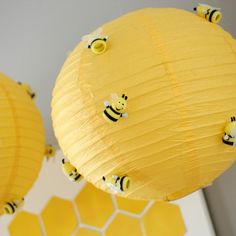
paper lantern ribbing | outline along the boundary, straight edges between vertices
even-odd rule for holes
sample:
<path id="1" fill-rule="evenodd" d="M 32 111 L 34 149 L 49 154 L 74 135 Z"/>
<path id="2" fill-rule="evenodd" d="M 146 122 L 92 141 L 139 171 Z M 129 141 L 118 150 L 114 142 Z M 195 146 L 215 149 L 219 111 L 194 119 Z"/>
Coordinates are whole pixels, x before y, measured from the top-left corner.
<path id="1" fill-rule="evenodd" d="M 21 206 L 22 200 L 21 200 L 32 186 L 38 175 L 45 152 L 45 135 L 41 116 L 32 99 L 33 96 L 26 92 L 24 85 L 17 84 L 17 83 L 4 75 L 0 73 L 0 151 L 0 170 L 1 175 L 0 188 L 0 214 L 3 213 L 3 207 L 9 202 L 6 209 L 8 213 L 13 213 L 15 207 L 13 203 L 18 202 Z"/>
<path id="2" fill-rule="evenodd" d="M 236 158 L 236 149 L 222 142 L 225 124 L 232 116 L 236 115 L 236 108 L 234 102 L 236 98 L 236 41 L 219 26 L 208 21 L 194 14 L 179 9 L 145 9 L 128 14 L 102 26 L 102 35 L 108 36 L 107 49 L 104 53 L 97 55 L 86 47 L 86 42 L 82 41 L 68 57 L 59 75 L 53 92 L 52 109 L 52 116 L 55 133 L 63 152 L 70 161 L 87 180 L 103 190 L 112 191 L 103 180 L 103 176 L 128 176 L 131 181 L 130 189 L 121 195 L 128 198 L 170 200 L 179 198 L 207 185 L 233 164 Z M 108 122 L 104 118 L 104 101 L 111 101 L 109 96 L 114 93 L 128 95 L 127 106 L 125 110 L 128 114 L 128 118 L 119 118 L 112 110 L 111 106 L 106 102 L 107 111 L 117 122 Z M 116 104 L 123 108 L 121 102 Z"/>

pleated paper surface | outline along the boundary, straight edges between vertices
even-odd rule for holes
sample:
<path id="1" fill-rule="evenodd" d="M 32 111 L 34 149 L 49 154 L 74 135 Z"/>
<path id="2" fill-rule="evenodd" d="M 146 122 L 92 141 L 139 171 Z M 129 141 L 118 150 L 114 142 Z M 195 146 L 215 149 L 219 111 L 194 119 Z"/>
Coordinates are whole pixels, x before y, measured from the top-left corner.
<path id="1" fill-rule="evenodd" d="M 176 9 L 145 9 L 128 14 L 102 26 L 103 34 L 108 36 L 108 50 L 100 55 L 93 54 L 89 49 L 85 48 L 85 42 L 81 42 L 68 57 L 58 77 L 53 94 L 52 107 L 52 116 L 55 133 L 63 152 L 87 180 L 103 190 L 110 191 L 101 179 L 103 175 L 113 174 L 130 176 L 132 180 L 132 185 L 129 191 L 122 196 L 129 198 L 171 200 L 181 197 L 207 185 L 233 164 L 236 158 L 236 148 L 222 144 L 222 139 L 225 124 L 236 112 L 235 102 L 236 98 L 236 41 L 218 25 L 211 23 L 192 13 Z M 115 124 L 108 123 L 103 117 L 104 101 L 109 100 L 112 93 L 125 94 L 129 97 L 127 107 L 128 118 L 122 118 Z"/>
<path id="2" fill-rule="evenodd" d="M 16 199 L 24 197 L 28 191 L 32 186 L 38 175 L 42 162 L 44 156 L 45 138 L 44 130 L 40 114 L 32 100 L 25 90 L 13 80 L 0 73 L 0 177 L 1 175 L 0 184 L 0 214 L 4 203 L 8 201 L 12 201 Z"/>

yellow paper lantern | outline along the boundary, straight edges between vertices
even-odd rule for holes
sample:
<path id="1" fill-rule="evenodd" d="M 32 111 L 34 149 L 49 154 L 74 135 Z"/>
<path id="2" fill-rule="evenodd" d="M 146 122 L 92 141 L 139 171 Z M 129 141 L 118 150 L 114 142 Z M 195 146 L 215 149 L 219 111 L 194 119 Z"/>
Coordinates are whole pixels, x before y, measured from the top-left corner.
<path id="1" fill-rule="evenodd" d="M 207 185 L 233 164 L 236 158 L 236 148 L 222 143 L 222 138 L 226 122 L 236 114 L 236 107 L 234 103 L 236 96 L 236 41 L 220 27 L 195 14 L 177 9 L 145 9 L 128 14 L 102 26 L 99 30 L 91 34 L 91 39 L 83 40 L 68 57 L 59 75 L 53 92 L 52 109 L 53 124 L 56 136 L 65 155 L 84 177 L 99 188 L 111 192 L 111 190 L 103 180 L 103 176 L 117 175 L 130 177 L 131 182 L 129 190 L 121 195 L 128 198 L 170 200 L 179 198 Z M 114 93 L 128 95 L 126 112 L 128 113 L 128 118 L 117 118 L 111 110 L 107 111 L 119 121 L 109 123 L 104 117 L 104 100 L 111 102 L 110 95 Z M 106 51 L 100 54 L 93 53 L 87 46 L 99 31 L 102 37 L 97 36 L 98 40 L 103 40 L 103 35 L 108 36 Z"/>
<path id="2" fill-rule="evenodd" d="M 32 186 L 38 175 L 44 157 L 45 149 L 45 135 L 41 116 L 33 101 L 29 90 L 27 94 L 26 87 L 22 84 L 21 86 L 3 74 L 0 73 L 0 151 L 0 167 L 1 171 L 0 190 L 0 214 L 3 213 L 3 207 L 8 201 L 10 203 L 23 198 Z M 14 211 L 11 206 L 8 205 L 10 212 Z"/>

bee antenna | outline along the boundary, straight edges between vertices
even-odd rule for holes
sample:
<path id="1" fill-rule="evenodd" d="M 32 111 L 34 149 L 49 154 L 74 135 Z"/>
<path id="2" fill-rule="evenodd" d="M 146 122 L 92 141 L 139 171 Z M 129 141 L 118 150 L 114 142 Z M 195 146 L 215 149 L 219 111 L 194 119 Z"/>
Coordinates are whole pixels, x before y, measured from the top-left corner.
<path id="1" fill-rule="evenodd" d="M 65 163 L 65 159 L 63 157 L 62 162 L 64 165 Z"/>
<path id="2" fill-rule="evenodd" d="M 102 178 L 104 182 L 106 180 L 107 179 L 103 176 Z"/>
<path id="3" fill-rule="evenodd" d="M 129 97 L 125 96 L 125 100 L 129 99 L 127 98 Z"/>

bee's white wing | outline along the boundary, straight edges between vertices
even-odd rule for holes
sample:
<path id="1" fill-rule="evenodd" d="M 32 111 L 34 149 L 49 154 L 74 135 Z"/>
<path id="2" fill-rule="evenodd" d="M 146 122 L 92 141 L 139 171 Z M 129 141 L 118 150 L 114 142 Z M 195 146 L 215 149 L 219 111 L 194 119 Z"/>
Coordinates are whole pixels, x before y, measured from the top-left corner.
<path id="1" fill-rule="evenodd" d="M 95 31 L 90 34 L 90 37 L 93 39 L 91 40 L 101 37 L 103 29 L 102 28 L 102 27 L 99 28 L 95 30 Z"/>
<path id="2" fill-rule="evenodd" d="M 206 4 L 200 3 L 199 5 L 207 7 L 213 9 L 220 10 L 222 8 L 217 8 Z"/>
<path id="3" fill-rule="evenodd" d="M 112 175 L 112 178 L 115 180 L 119 177 L 115 175 Z"/>
<path id="4" fill-rule="evenodd" d="M 116 93 L 112 93 L 111 95 L 111 99 L 114 100 L 115 100 L 119 97 L 118 96 Z"/>
<path id="5" fill-rule="evenodd" d="M 214 8 L 211 6 L 203 3 L 199 3 L 200 6 L 204 6 L 210 8 Z"/>
<path id="6" fill-rule="evenodd" d="M 92 42 L 91 35 L 87 34 L 89 35 L 85 35 L 82 37 L 82 41 L 85 42 L 86 42 L 84 46 L 84 48 L 88 48 L 88 45 Z"/>
<path id="7" fill-rule="evenodd" d="M 89 33 L 88 35 L 86 35 L 82 36 L 81 40 L 84 41 L 89 41 L 90 37 Z"/>
<path id="8" fill-rule="evenodd" d="M 117 187 L 113 185 L 110 185 L 109 187 L 111 191 L 115 194 L 119 193 L 120 194 L 124 193 Z"/>
<path id="9" fill-rule="evenodd" d="M 103 30 L 102 27 L 99 27 L 99 28 L 95 30 L 92 34 L 95 35 L 101 35 Z"/>
<path id="10" fill-rule="evenodd" d="M 94 39 L 99 37 L 101 35 L 102 29 L 101 27 L 99 28 L 93 32 L 89 34 L 85 35 L 80 39 L 83 41 L 87 41 L 85 42 L 91 43 Z"/>
<path id="11" fill-rule="evenodd" d="M 104 106 L 106 107 L 110 105 L 109 101 L 104 101 Z"/>
<path id="12" fill-rule="evenodd" d="M 128 113 L 122 113 L 122 117 L 125 118 L 129 117 L 128 116 Z"/>

